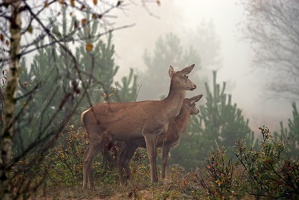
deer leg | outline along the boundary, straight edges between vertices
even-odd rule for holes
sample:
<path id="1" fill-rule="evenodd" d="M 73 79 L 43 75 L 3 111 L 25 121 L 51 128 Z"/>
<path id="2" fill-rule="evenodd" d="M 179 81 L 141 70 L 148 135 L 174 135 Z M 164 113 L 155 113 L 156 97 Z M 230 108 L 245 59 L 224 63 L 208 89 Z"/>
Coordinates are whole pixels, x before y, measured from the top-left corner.
<path id="1" fill-rule="evenodd" d="M 83 186 L 82 186 L 84 190 L 87 186 L 87 180 L 88 182 L 87 177 L 87 166 L 85 162 L 84 162 L 86 157 L 87 157 L 88 152 L 89 150 L 89 146 L 88 146 L 85 151 L 83 157 Z"/>
<path id="2" fill-rule="evenodd" d="M 92 173 L 92 165 L 93 161 L 96 156 L 100 151 L 102 148 L 102 142 L 92 142 L 94 143 L 90 143 L 88 148 L 86 152 L 84 153 L 83 162 L 83 173 L 85 173 L 84 177 L 83 178 L 83 188 L 94 189 L 94 185 Z"/>
<path id="3" fill-rule="evenodd" d="M 150 164 L 151 178 L 151 182 L 153 183 L 158 181 L 157 175 L 156 158 L 156 143 L 157 143 L 156 139 L 156 135 L 153 135 L 149 134 L 145 136 L 146 146 L 149 159 Z"/>
<path id="4" fill-rule="evenodd" d="M 163 143 L 162 152 L 162 179 L 166 178 L 165 177 L 165 175 L 169 174 L 165 172 L 168 171 L 168 165 L 169 155 L 170 145 L 164 144 Z"/>
<path id="5" fill-rule="evenodd" d="M 124 164 L 123 164 L 125 157 L 127 149 L 127 144 L 124 144 L 121 152 L 117 160 L 118 175 L 119 177 L 120 185 L 122 186 L 126 185 L 124 183 L 123 170 Z"/>
<path id="6" fill-rule="evenodd" d="M 138 145 L 136 144 L 129 144 L 131 145 L 127 147 L 127 150 L 123 161 L 122 164 L 123 165 L 127 175 L 128 180 L 129 178 L 130 180 L 132 176 L 131 173 L 129 166 L 129 163 L 134 155 L 135 152 L 138 147 Z"/>
<path id="7" fill-rule="evenodd" d="M 123 167 L 122 160 L 124 155 L 122 154 L 125 154 L 126 148 L 127 147 L 125 147 L 118 158 L 117 162 L 118 174 L 121 187 L 122 186 L 126 185 L 124 183 L 123 171 Z"/>
<path id="8" fill-rule="evenodd" d="M 130 144 L 126 144 L 120 155 L 119 159 L 118 160 L 118 171 L 120 183 L 121 186 L 124 186 L 124 180 L 123 169 L 125 169 L 126 173 L 127 179 L 130 179 L 131 177 L 131 172 L 129 167 L 129 163 L 133 156 L 135 151 L 138 147 L 139 146 L 132 143 L 128 143 Z"/>

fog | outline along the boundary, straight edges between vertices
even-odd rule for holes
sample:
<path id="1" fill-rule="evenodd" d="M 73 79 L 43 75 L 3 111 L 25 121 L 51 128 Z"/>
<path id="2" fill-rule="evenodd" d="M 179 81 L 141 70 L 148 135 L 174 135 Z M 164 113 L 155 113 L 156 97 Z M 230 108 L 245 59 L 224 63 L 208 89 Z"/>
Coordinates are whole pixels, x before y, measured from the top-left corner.
<path id="1" fill-rule="evenodd" d="M 244 11 L 239 1 L 231 0 L 171 0 L 162 0 L 160 6 L 155 2 L 146 4 L 145 8 L 141 2 L 136 1 L 134 4 L 126 7 L 121 12 L 117 13 L 118 17 L 115 21 L 117 25 L 136 24 L 133 27 L 116 31 L 113 36 L 116 52 L 116 64 L 121 66 L 117 76 L 119 78 L 128 74 L 130 68 L 134 68 L 137 72 L 144 72 L 146 69 L 143 59 L 145 49 L 153 52 L 157 38 L 171 32 L 181 36 L 187 30 L 195 30 L 200 24 L 202 20 L 214 22 L 215 33 L 219 36 L 221 44 L 221 64 L 213 69 L 206 69 L 211 72 L 213 70 L 218 70 L 217 79 L 219 83 L 226 81 L 232 86 L 226 92 L 232 94 L 232 99 L 242 110 L 245 118 L 249 118 L 251 127 L 255 132 L 259 132 L 257 127 L 262 124 L 266 124 L 273 130 L 278 130 L 280 120 L 285 121 L 292 116 L 291 102 L 288 102 L 278 95 L 277 98 L 269 98 L 264 94 L 266 83 L 264 80 L 268 78 L 266 70 L 257 70 L 252 66 L 251 59 L 252 54 L 249 43 L 245 39 L 241 30 L 246 21 L 244 17 Z M 160 72 L 168 76 L 168 66 L 165 66 L 165 70 Z M 185 66 L 174 66 L 175 69 L 181 69 Z M 138 79 L 138 83 L 142 85 L 142 80 Z M 186 63 L 187 66 L 193 63 Z"/>

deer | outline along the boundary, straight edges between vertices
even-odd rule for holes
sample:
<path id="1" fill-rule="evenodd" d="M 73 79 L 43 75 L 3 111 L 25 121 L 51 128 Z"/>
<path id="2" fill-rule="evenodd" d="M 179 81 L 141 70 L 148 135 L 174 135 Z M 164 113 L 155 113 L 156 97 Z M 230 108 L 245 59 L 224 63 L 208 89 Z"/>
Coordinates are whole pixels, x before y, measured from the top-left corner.
<path id="1" fill-rule="evenodd" d="M 199 113 L 199 111 L 196 107 L 195 101 L 196 103 L 201 99 L 203 95 L 202 94 L 189 98 L 185 98 L 180 111 L 179 114 L 170 120 L 167 131 L 164 135 L 159 135 L 157 142 L 157 147 L 162 147 L 162 171 L 161 175 L 163 180 L 165 178 L 166 170 L 168 165 L 169 155 L 170 148 L 176 147 L 179 143 L 182 135 L 188 126 L 191 115 L 195 115 Z M 124 179 L 123 170 L 125 170 L 128 179 L 132 178 L 131 177 L 131 172 L 129 167 L 129 163 L 133 156 L 135 151 L 139 147 L 146 148 L 146 143 L 144 139 L 131 140 L 123 144 L 122 142 L 123 149 L 117 161 L 118 172 L 120 184 L 122 186 L 124 186 Z"/>
<path id="2" fill-rule="evenodd" d="M 193 91 L 197 86 L 186 76 L 194 69 L 195 63 L 179 71 L 175 71 L 171 65 L 169 68 L 170 84 L 169 92 L 166 98 L 162 100 L 151 100 L 135 102 L 112 102 L 95 104 L 81 114 L 81 120 L 85 127 L 89 140 L 89 144 L 83 155 L 83 188 L 94 189 L 94 183 L 92 177 L 92 164 L 95 157 L 101 150 L 103 153 L 104 145 L 111 141 L 122 141 L 127 142 L 137 139 L 144 138 L 146 145 L 147 152 L 150 164 L 150 172 L 151 182 L 153 183 L 158 181 L 156 163 L 156 148 L 158 136 L 165 134 L 170 120 L 174 117 L 178 115 L 182 106 L 187 90 Z"/>

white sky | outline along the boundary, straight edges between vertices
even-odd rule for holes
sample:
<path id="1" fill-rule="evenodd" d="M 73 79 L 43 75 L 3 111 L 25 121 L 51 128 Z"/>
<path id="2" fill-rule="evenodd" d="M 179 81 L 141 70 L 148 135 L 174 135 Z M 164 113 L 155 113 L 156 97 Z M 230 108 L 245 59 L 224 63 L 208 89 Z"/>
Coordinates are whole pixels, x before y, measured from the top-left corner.
<path id="1" fill-rule="evenodd" d="M 138 0 L 134 6 L 129 6 L 125 12 L 120 14 L 119 20 L 116 20 L 117 25 L 137 23 L 134 27 L 128 29 L 120 30 L 114 33 L 114 42 L 116 46 L 116 62 L 121 68 L 117 76 L 121 77 L 128 74 L 129 68 L 134 68 L 143 71 L 145 68 L 142 57 L 145 49 L 153 52 L 155 43 L 159 36 L 163 36 L 167 33 L 171 32 L 178 33 L 187 29 L 195 29 L 200 23 L 202 19 L 213 21 L 216 34 L 220 37 L 221 43 L 221 47 L 222 65 L 217 75 L 218 82 L 227 81 L 231 82 L 234 86 L 231 92 L 233 102 L 237 103 L 238 107 L 242 109 L 244 117 L 250 119 L 250 125 L 255 132 L 259 132 L 257 127 L 262 124 L 266 124 L 272 129 L 279 129 L 279 120 L 285 120 L 291 117 L 291 103 L 279 100 L 267 100 L 263 97 L 262 93 L 265 83 L 263 80 L 266 76 L 259 74 L 250 67 L 251 51 L 248 44 L 244 40 L 238 24 L 244 21 L 242 7 L 237 0 L 161 0 L 161 7 L 154 3 L 147 4 L 149 11 L 160 18 L 153 17 L 144 9 Z"/>

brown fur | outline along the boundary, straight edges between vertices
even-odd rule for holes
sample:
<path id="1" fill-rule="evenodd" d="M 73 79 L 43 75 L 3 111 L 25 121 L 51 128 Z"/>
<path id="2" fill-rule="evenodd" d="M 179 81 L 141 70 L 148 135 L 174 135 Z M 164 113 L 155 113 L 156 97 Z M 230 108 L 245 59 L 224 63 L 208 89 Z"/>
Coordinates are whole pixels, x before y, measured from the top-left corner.
<path id="1" fill-rule="evenodd" d="M 92 163 L 94 158 L 99 152 L 103 150 L 104 145 L 111 141 L 123 141 L 128 142 L 137 139 L 144 139 L 146 143 L 148 156 L 150 161 L 151 177 L 152 182 L 157 182 L 156 165 L 156 148 L 158 136 L 165 134 L 168 126 L 168 122 L 179 113 L 187 90 L 192 90 L 196 88 L 195 84 L 190 81 L 186 75 L 192 71 L 194 64 L 179 71 L 175 72 L 171 66 L 169 70 L 169 76 L 171 77 L 171 81 L 169 93 L 167 97 L 160 101 L 123 102 L 105 103 L 95 105 L 82 113 L 81 118 L 88 133 L 89 141 L 89 145 L 84 153 L 83 160 L 83 188 L 94 188 L 94 184 L 92 178 Z"/>
<path id="2" fill-rule="evenodd" d="M 202 95 L 198 95 L 189 99 L 188 98 L 184 99 L 182 107 L 179 114 L 175 117 L 170 120 L 168 128 L 166 134 L 159 136 L 157 143 L 157 147 L 162 147 L 162 178 L 165 178 L 165 174 L 168 162 L 169 156 L 168 156 L 170 148 L 173 147 L 179 143 L 181 138 L 182 134 L 188 126 L 191 115 L 195 115 L 200 111 L 195 107 L 195 102 L 199 101 L 202 97 Z M 144 138 L 140 139 L 133 140 L 126 142 L 125 147 L 121 153 L 118 159 L 118 170 L 120 182 L 121 185 L 124 185 L 123 169 L 125 169 L 128 179 L 131 177 L 131 171 L 130 173 L 129 163 L 135 151 L 139 147 L 146 148 L 146 144 Z"/>

